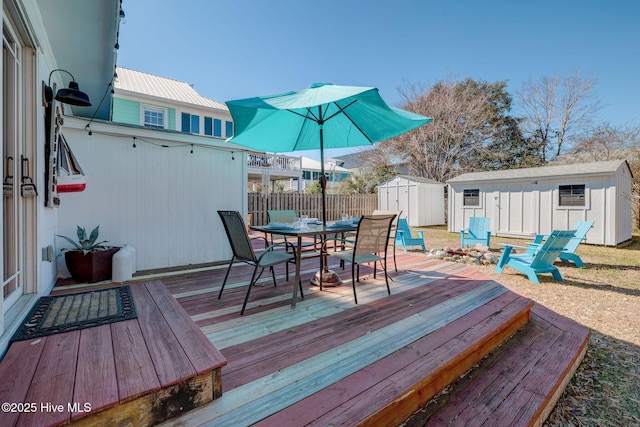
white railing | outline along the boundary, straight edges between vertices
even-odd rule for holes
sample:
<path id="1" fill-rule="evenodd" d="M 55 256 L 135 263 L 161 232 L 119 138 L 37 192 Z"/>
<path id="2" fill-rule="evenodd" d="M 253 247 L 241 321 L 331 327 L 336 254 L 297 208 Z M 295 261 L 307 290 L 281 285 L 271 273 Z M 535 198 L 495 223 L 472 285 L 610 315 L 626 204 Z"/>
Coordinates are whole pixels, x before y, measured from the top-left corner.
<path id="1" fill-rule="evenodd" d="M 249 152 L 247 158 L 249 168 L 268 169 L 274 171 L 279 171 L 300 172 L 302 169 L 302 161 L 301 157 L 295 157 L 264 153 L 257 153 Z"/>

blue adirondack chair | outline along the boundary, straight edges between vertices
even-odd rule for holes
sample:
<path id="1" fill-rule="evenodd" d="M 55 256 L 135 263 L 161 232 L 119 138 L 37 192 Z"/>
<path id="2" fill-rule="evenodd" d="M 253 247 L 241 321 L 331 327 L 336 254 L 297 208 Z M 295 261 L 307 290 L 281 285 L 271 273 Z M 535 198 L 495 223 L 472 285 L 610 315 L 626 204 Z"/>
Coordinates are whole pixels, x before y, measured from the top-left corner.
<path id="1" fill-rule="evenodd" d="M 469 227 L 460 231 L 461 243 L 461 247 L 463 248 L 467 245 L 474 245 L 480 243 L 488 247 L 490 246 L 490 237 L 491 233 L 490 228 L 490 219 L 487 217 L 471 217 L 469 220 Z"/>
<path id="2" fill-rule="evenodd" d="M 406 218 L 400 218 L 398 221 L 395 242 L 395 246 L 402 245 L 404 252 L 407 252 L 407 246 L 421 246 L 423 252 L 426 252 L 426 245 L 425 247 L 423 232 L 419 230 L 417 232 L 419 237 L 413 237 Z"/>
<path id="3" fill-rule="evenodd" d="M 573 261 L 577 268 L 586 266 L 579 256 L 575 252 L 577 248 L 583 240 L 586 240 L 586 235 L 591 228 L 593 227 L 594 223 L 593 221 L 578 221 L 573 228 L 575 231 L 575 237 L 570 240 L 560 254 L 559 257 L 562 261 L 567 262 Z M 546 237 L 545 235 L 536 235 L 534 241 L 530 246 L 528 253 L 532 253 L 535 251 L 536 247 L 543 243 L 543 242 Z"/>
<path id="4" fill-rule="evenodd" d="M 564 281 L 558 269 L 553 263 L 570 240 L 575 237 L 575 230 L 554 230 L 543 243 L 537 247 L 533 253 L 529 253 L 529 247 L 508 244 L 504 244 L 505 248 L 497 264 L 495 272 L 501 274 L 505 266 L 509 266 L 527 275 L 530 281 L 537 284 L 540 283 L 537 275 L 543 273 L 551 273 L 554 279 L 558 281 Z M 519 254 L 511 254 L 514 247 L 527 249 L 527 253 Z"/>

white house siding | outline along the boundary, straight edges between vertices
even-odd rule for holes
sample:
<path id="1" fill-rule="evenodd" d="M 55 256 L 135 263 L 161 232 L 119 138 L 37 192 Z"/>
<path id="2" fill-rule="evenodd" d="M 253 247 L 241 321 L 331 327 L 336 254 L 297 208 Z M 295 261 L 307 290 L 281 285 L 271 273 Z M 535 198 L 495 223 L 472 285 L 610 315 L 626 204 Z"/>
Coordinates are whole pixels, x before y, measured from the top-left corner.
<path id="1" fill-rule="evenodd" d="M 128 244 L 136 249 L 138 271 L 227 260 L 232 257 L 225 233 L 216 211 L 220 209 L 237 210 L 246 215 L 247 208 L 246 185 L 246 153 L 235 146 L 222 142 L 212 143 L 210 138 L 100 123 L 91 125 L 93 135 L 89 137 L 84 129 L 87 121 L 69 118 L 65 120 L 64 135 L 87 176 L 87 189 L 81 193 L 62 193 L 59 211 L 59 234 L 75 236 L 76 224 L 90 229 L 100 224 L 100 237 L 117 246 Z M 66 246 L 60 238 L 58 248 Z"/>
<path id="2" fill-rule="evenodd" d="M 526 177 L 526 170 L 517 171 L 485 172 L 474 174 L 467 174 L 449 181 L 449 231 L 456 232 L 468 225 L 470 216 L 486 216 L 490 218 L 492 235 L 527 238 L 534 234 L 548 234 L 555 229 L 569 229 L 577 222 L 583 220 L 594 221 L 594 226 L 587 235 L 587 243 L 613 246 L 629 240 L 632 234 L 631 189 L 631 173 L 625 161 L 606 162 L 611 169 L 594 173 L 592 164 L 563 166 L 567 176 L 558 175 L 545 176 L 544 168 L 533 168 L 533 176 Z M 585 185 L 585 207 L 558 207 L 559 195 L 559 186 L 572 184 Z M 463 189 L 476 188 L 480 190 L 480 205 L 476 207 L 463 207 Z"/>

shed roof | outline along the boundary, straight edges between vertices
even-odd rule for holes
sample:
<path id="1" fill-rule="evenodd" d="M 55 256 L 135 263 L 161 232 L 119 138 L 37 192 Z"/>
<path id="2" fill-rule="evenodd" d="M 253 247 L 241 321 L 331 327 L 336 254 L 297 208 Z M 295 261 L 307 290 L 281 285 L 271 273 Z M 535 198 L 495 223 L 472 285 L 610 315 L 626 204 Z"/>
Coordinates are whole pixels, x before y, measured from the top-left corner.
<path id="1" fill-rule="evenodd" d="M 574 176 L 605 174 L 609 174 L 617 172 L 621 165 L 626 165 L 628 167 L 626 160 L 613 160 L 613 161 L 567 164 L 537 167 L 494 171 L 475 172 L 462 174 L 454 178 L 447 180 L 447 183 L 456 183 L 486 181 L 505 180 L 512 180 L 534 178 L 548 178 Z"/>
<path id="2" fill-rule="evenodd" d="M 444 183 L 438 182 L 438 181 L 427 178 L 415 176 L 403 175 L 397 175 L 392 178 L 381 184 L 382 185 L 390 182 L 398 178 L 402 178 L 410 181 L 418 183 L 437 184 L 444 185 Z"/>
<path id="3" fill-rule="evenodd" d="M 166 99 L 172 101 L 228 111 L 226 105 L 198 94 L 192 86 L 185 82 L 146 73 L 121 67 L 117 67 L 117 77 L 114 82 L 115 89 L 153 97 Z"/>

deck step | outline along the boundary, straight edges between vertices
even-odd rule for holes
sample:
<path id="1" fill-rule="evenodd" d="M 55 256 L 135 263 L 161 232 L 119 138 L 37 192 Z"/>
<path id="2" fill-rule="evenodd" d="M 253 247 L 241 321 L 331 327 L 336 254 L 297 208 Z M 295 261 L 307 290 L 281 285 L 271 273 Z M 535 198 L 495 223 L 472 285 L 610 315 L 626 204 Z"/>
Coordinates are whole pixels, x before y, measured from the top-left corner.
<path id="1" fill-rule="evenodd" d="M 448 384 L 460 376 L 497 347 L 516 331 L 528 322 L 533 302 L 509 292 L 471 312 L 423 337 L 406 345 L 383 358 L 262 420 L 255 425 L 398 425 Z M 420 381 L 416 382 L 416 372 L 420 372 Z M 333 369 L 340 370 L 337 364 Z"/>
<path id="2" fill-rule="evenodd" d="M 495 425 L 523 426 L 528 425 L 542 425 L 550 413 L 585 354 L 591 331 L 549 310 L 541 305 L 535 305 L 531 312 L 531 321 L 502 346 L 481 362 L 479 366 L 457 381 L 444 393 L 435 398 L 421 410 L 417 412 L 404 423 L 404 427 L 424 426 Z"/>

